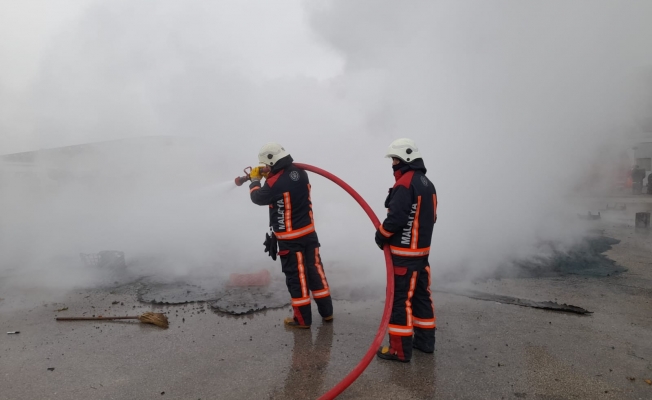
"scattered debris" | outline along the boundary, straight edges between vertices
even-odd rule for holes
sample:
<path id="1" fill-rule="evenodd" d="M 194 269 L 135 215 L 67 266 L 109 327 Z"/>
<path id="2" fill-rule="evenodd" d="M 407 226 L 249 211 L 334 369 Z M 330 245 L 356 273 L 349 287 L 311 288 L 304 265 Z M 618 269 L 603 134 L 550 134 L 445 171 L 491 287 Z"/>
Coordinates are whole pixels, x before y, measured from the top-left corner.
<path id="1" fill-rule="evenodd" d="M 56 369 L 53 367 L 49 368 L 46 369 L 49 371 L 53 371 Z"/>
<path id="2" fill-rule="evenodd" d="M 631 381 L 635 381 L 637 379 L 634 377 L 627 377 L 627 379 Z"/>
<path id="3" fill-rule="evenodd" d="M 539 302 L 531 300 L 513 297 L 473 291 L 464 291 L 458 290 L 440 289 L 434 291 L 438 292 L 447 293 L 464 296 L 473 299 L 487 301 L 492 301 L 504 304 L 508 304 L 541 309 L 554 311 L 565 312 L 580 314 L 591 314 L 592 312 L 580 307 L 548 301 Z"/>
<path id="4" fill-rule="evenodd" d="M 652 380 L 648 379 L 643 380 L 649 385 L 652 385 Z"/>
<path id="5" fill-rule="evenodd" d="M 55 310 L 55 312 L 60 312 L 68 310 L 68 307 L 65 307 Z"/>
<path id="6" fill-rule="evenodd" d="M 610 210 L 626 211 L 626 204 L 624 203 L 614 203 L 613 207 L 612 205 L 611 207 L 607 202 L 606 206 L 605 211 Z"/>
<path id="7" fill-rule="evenodd" d="M 137 297 L 140 302 L 158 304 L 172 305 L 208 301 L 218 298 L 219 294 L 213 291 L 209 291 L 197 285 L 185 283 L 159 284 L 161 283 L 144 284 L 137 290 Z"/>
<path id="8" fill-rule="evenodd" d="M 20 331 L 10 331 L 8 332 L 6 333 L 8 334 L 20 334 Z"/>
<path id="9" fill-rule="evenodd" d="M 119 301 L 114 301 L 110 304 L 114 305 L 119 303 Z"/>

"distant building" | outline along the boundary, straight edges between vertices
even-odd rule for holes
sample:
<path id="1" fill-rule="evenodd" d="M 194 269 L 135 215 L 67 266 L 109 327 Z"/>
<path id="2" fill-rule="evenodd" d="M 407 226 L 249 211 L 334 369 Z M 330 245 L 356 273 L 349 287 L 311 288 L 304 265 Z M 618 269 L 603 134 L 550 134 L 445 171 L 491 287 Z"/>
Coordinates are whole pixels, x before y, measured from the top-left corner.
<path id="1" fill-rule="evenodd" d="M 150 136 L 84 144 L 0 155 L 0 187 L 7 186 L 37 190 L 54 188 L 69 182 L 88 183 L 99 182 L 106 183 L 108 179 L 116 179 L 127 183 L 136 172 L 134 168 L 140 168 L 158 154 L 162 158 L 172 149 L 182 148 L 190 144 L 190 140 L 164 136 Z"/>

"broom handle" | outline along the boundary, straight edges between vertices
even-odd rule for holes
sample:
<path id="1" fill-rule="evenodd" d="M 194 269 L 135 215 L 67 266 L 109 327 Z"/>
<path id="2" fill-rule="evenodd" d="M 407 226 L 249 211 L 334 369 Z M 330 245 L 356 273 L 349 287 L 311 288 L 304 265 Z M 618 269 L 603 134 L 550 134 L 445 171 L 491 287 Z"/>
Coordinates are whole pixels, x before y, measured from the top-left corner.
<path id="1" fill-rule="evenodd" d="M 136 316 L 124 316 L 122 317 L 59 317 L 55 319 L 58 321 L 63 321 L 84 320 L 105 320 L 126 319 L 137 319 L 140 317 Z"/>

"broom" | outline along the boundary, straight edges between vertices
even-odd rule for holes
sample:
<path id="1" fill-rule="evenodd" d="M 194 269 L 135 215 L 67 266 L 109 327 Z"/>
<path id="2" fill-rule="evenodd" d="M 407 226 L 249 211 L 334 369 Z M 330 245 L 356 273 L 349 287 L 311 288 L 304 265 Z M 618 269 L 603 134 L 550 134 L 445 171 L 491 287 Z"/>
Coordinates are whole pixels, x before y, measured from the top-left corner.
<path id="1" fill-rule="evenodd" d="M 59 317 L 55 319 L 58 321 L 67 321 L 90 320 L 108 320 L 131 319 L 138 319 L 142 323 L 148 324 L 152 324 L 158 326 L 162 328 L 168 328 L 169 325 L 167 317 L 161 313 L 146 312 L 139 316 L 133 316 L 113 317 L 115 316 L 105 317 L 101 316 L 97 317 Z"/>

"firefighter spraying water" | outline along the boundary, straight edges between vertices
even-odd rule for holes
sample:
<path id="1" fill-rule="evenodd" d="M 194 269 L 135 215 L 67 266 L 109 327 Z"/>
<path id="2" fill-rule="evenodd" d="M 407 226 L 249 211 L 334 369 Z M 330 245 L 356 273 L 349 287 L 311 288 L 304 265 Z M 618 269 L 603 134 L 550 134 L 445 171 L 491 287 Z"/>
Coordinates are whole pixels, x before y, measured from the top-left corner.
<path id="1" fill-rule="evenodd" d="M 245 176 L 236 178 L 235 183 L 239 186 L 250 180 L 250 197 L 254 204 L 269 207 L 270 233 L 266 235 L 265 250 L 275 261 L 277 256 L 277 247 L 291 300 L 294 315 L 284 320 L 285 325 L 297 328 L 310 328 L 312 320 L 310 292 L 317 305 L 318 311 L 325 322 L 331 322 L 333 318 L 333 309 L 331 296 L 320 254 L 320 246 L 314 224 L 310 192 L 311 186 L 306 172 L 296 167 L 290 154 L 278 143 L 268 143 L 261 148 L 258 156 L 261 166 L 245 169 Z M 266 183 L 260 185 L 264 177 Z"/>

